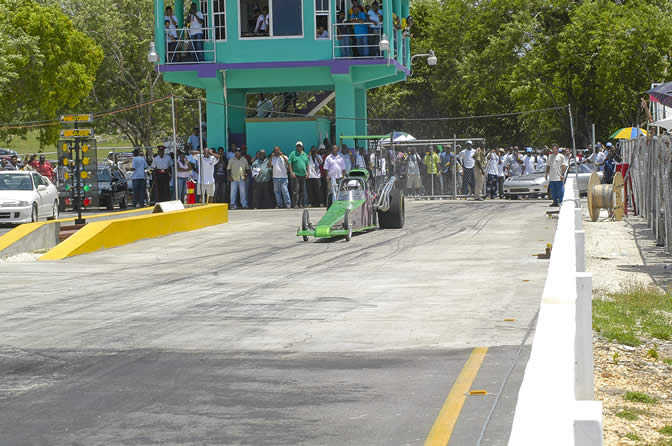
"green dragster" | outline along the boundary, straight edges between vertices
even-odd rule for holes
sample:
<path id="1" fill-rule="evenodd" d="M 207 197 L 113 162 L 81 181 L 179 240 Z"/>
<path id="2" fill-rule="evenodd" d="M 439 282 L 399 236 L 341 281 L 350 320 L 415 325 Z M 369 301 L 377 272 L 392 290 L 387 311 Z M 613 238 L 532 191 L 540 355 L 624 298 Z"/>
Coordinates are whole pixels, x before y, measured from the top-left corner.
<path id="1" fill-rule="evenodd" d="M 378 191 L 372 191 L 369 186 L 369 172 L 364 169 L 353 169 L 343 178 L 339 179 L 338 183 L 329 196 L 331 203 L 327 211 L 317 224 L 311 224 L 308 209 L 304 210 L 301 225 L 297 231 L 297 236 L 302 236 L 305 242 L 309 236 L 324 238 L 343 236 L 348 242 L 351 238 L 353 233 L 367 231 L 379 227 L 383 229 L 399 229 L 403 227 L 405 214 L 404 197 L 403 191 L 395 186 L 396 178 L 392 177 L 389 181 L 381 186 Z"/>

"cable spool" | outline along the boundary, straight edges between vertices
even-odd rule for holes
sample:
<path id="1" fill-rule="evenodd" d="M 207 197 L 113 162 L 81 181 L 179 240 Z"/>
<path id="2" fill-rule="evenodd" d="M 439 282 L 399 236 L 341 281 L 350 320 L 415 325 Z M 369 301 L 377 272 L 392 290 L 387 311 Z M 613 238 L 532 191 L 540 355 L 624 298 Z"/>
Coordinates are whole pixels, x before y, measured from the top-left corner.
<path id="1" fill-rule="evenodd" d="M 597 173 L 593 171 L 588 184 L 588 191 L 587 195 L 588 201 L 588 208 L 591 219 L 594 223 L 598 220 L 601 208 L 609 210 L 609 217 L 617 221 L 622 220 L 624 212 L 624 184 L 622 175 L 619 171 L 614 175 L 613 184 L 602 184 Z"/>

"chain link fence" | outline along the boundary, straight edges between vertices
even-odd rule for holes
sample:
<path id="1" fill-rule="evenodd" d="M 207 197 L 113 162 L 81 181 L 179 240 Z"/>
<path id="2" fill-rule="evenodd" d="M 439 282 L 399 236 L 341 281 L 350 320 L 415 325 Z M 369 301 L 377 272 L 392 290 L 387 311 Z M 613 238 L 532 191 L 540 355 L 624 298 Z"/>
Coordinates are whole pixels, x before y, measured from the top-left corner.
<path id="1" fill-rule="evenodd" d="M 665 246 L 666 251 L 672 253 L 672 140 L 671 136 L 649 138 L 643 137 L 633 140 L 621 141 L 623 163 L 630 164 L 625 180 L 628 190 L 627 197 L 629 206 L 634 210 L 635 214 L 644 217 L 653 231 L 659 246 Z"/>

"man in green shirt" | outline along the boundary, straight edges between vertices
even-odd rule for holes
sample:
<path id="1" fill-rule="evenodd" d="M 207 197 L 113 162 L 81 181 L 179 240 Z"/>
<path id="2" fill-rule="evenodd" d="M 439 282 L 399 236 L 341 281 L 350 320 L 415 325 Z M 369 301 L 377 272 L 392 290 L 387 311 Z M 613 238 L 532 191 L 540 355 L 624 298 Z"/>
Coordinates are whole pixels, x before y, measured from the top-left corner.
<path id="1" fill-rule="evenodd" d="M 289 161 L 290 173 L 292 180 L 292 199 L 294 208 L 303 208 L 304 204 L 307 172 L 309 161 L 309 156 L 305 153 L 303 144 L 301 141 L 297 141 L 296 146 L 296 150 L 289 155 Z"/>

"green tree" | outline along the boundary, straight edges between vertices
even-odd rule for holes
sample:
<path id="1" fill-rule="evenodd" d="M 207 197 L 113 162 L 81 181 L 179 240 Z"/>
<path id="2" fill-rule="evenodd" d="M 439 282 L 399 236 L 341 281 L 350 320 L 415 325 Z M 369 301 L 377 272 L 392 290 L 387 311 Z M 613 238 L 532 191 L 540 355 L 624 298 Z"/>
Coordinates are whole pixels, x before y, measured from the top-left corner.
<path id="1" fill-rule="evenodd" d="M 104 49 L 104 60 L 96 74 L 96 81 L 89 97 L 83 104 L 90 111 L 108 110 L 127 105 L 142 103 L 174 94 L 178 96 L 198 96 L 200 92 L 187 87 L 164 82 L 161 76 L 147 60 L 150 42 L 154 40 L 154 9 L 153 0 L 60 0 L 60 4 L 76 25 L 99 44 Z M 96 121 L 96 129 L 100 133 L 125 135 L 133 146 L 148 146 L 159 140 L 169 139 L 172 135 L 171 102 L 167 100 L 132 110 L 108 116 Z M 187 103 L 177 100 L 176 105 L 180 134 L 189 134 L 191 127 L 199 122 L 194 102 Z"/>
<path id="2" fill-rule="evenodd" d="M 41 5 L 32 0 L 0 0 L 0 97 L 0 122 L 17 122 L 55 119 L 63 111 L 74 107 L 87 97 L 93 86 L 96 71 L 102 60 L 102 50 L 83 33 L 76 30 L 69 18 L 55 5 Z M 58 137 L 58 126 L 41 127 L 40 144 L 54 142 Z M 5 140 L 14 135 L 26 134 L 26 129 L 7 129 L 0 134 Z"/>
<path id="3" fill-rule="evenodd" d="M 417 0 L 411 3 L 411 15 L 419 17 L 414 28 L 413 53 L 435 49 L 440 63 L 432 68 L 419 67 L 409 81 L 382 88 L 371 94 L 370 111 L 382 109 L 394 117 L 462 116 L 504 113 L 572 105 L 578 145 L 589 143 L 591 124 L 596 123 L 598 137 L 604 138 L 619 127 L 640 124 L 643 120 L 638 100 L 653 81 L 664 81 L 672 66 L 672 2 L 664 0 L 632 0 L 616 2 L 607 0 L 495 0 L 474 2 L 469 0 Z M 546 144 L 556 141 L 567 145 L 571 143 L 568 115 L 566 109 L 511 117 L 444 122 L 440 127 L 442 136 L 458 135 L 483 136 L 498 144 Z M 429 121 L 401 121 L 402 129 L 421 136 L 435 136 L 436 131 Z"/>

